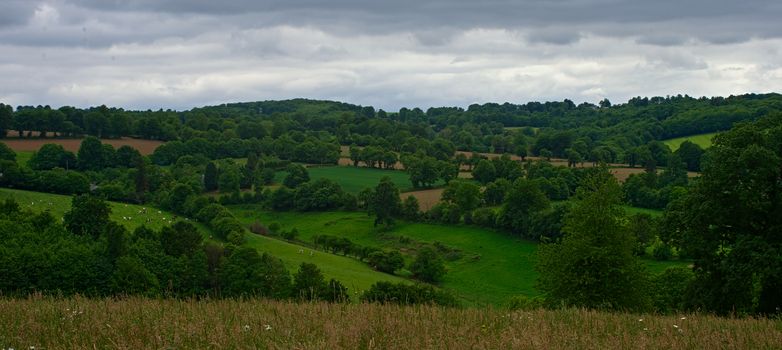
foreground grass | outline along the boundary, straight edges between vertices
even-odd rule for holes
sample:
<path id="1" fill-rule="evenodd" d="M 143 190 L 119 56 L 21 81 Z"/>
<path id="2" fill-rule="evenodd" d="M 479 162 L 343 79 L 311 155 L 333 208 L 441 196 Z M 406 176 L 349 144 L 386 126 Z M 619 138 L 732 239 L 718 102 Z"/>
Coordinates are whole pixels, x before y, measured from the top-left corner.
<path id="1" fill-rule="evenodd" d="M 676 151 L 679 147 L 684 141 L 689 141 L 696 144 L 704 149 L 711 147 L 713 137 L 718 133 L 707 133 L 703 134 L 693 135 L 682 137 L 665 140 L 662 140 L 664 144 L 668 145 L 671 151 Z"/>
<path id="2" fill-rule="evenodd" d="M 228 300 L 182 301 L 138 298 L 116 299 L 55 298 L 34 296 L 27 299 L 0 299 L 0 344 L 1 348 L 29 349 L 118 348 L 136 349 L 157 348 L 203 349 L 208 348 L 327 349 L 570 349 L 775 349 L 782 347 L 782 325 L 779 320 L 759 319 L 729 319 L 703 315 L 662 316 L 609 313 L 577 309 L 559 310 L 510 311 L 489 309 L 450 309 L 426 306 L 412 307 L 366 304 L 351 305 L 305 304 L 258 300 Z"/>

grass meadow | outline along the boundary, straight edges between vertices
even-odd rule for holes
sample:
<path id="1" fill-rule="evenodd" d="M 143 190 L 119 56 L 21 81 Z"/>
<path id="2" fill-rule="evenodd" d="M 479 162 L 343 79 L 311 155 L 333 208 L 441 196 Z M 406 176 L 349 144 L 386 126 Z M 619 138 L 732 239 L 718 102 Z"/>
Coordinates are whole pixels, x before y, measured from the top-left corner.
<path id="1" fill-rule="evenodd" d="M 395 170 L 389 170 L 347 166 L 315 166 L 307 169 L 312 180 L 323 178 L 329 179 L 334 181 L 341 185 L 343 189 L 347 192 L 355 194 L 366 188 L 374 188 L 380 181 L 384 177 L 389 177 L 396 186 L 403 192 L 412 190 L 412 184 L 407 173 L 403 171 Z M 287 173 L 278 171 L 275 182 L 281 183 Z"/>
<path id="2" fill-rule="evenodd" d="M 662 142 L 668 145 L 671 151 L 676 151 L 683 142 L 687 140 L 698 145 L 704 149 L 711 147 L 713 137 L 718 133 L 707 133 L 703 134 L 693 135 L 682 137 L 665 140 Z"/>
<path id="3" fill-rule="evenodd" d="M 663 316 L 644 314 L 607 313 L 580 309 L 516 311 L 488 308 L 445 308 L 429 306 L 402 307 L 391 305 L 365 304 L 350 305 L 315 303 L 294 304 L 289 302 L 258 300 L 186 300 L 131 298 L 96 299 L 32 296 L 26 299 L 0 299 L 0 348 L 29 349 L 118 349 L 174 348 L 193 349 L 217 348 L 312 349 L 777 349 L 782 348 L 782 322 L 778 319 L 754 318 L 734 319 L 694 314 Z"/>
<path id="4" fill-rule="evenodd" d="M 373 218 L 362 212 L 270 212 L 253 205 L 229 206 L 240 221 L 247 224 L 257 221 L 267 225 L 277 222 L 284 231 L 296 228 L 299 232 L 298 239 L 311 244 L 314 236 L 322 234 L 345 237 L 357 244 L 398 250 L 404 254 L 409 263 L 416 254 L 416 250 L 422 246 L 438 242 L 445 251 L 447 273 L 440 286 L 452 292 L 466 305 L 502 305 L 515 295 L 534 296 L 538 294 L 535 288 L 537 273 L 534 268 L 536 243 L 515 238 L 507 234 L 472 226 L 398 222 L 392 229 L 386 232 L 380 232 L 373 227 Z M 657 273 L 670 266 L 685 264 L 678 261 L 657 262 L 649 260 L 647 266 L 651 272 Z"/>
<path id="5" fill-rule="evenodd" d="M 147 206 L 129 204 L 114 202 L 108 202 L 111 207 L 111 220 L 121 224 L 131 231 L 142 225 L 158 230 L 165 226 L 172 224 L 176 215 Z M 70 196 L 37 192 L 0 188 L 0 200 L 4 200 L 7 198 L 15 199 L 23 209 L 29 209 L 36 212 L 49 211 L 53 216 L 59 220 L 66 212 L 70 210 L 72 197 Z M 208 228 L 201 224 L 191 220 L 192 223 L 205 233 L 209 232 Z M 146 213 L 143 212 L 146 207 Z"/>

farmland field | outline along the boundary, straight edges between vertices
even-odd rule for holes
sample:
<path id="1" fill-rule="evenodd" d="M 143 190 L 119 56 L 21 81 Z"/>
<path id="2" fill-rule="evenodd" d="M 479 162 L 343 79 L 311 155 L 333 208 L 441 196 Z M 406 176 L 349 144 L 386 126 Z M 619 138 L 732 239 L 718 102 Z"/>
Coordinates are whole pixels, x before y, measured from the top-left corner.
<path id="1" fill-rule="evenodd" d="M 138 227 L 144 225 L 150 228 L 157 230 L 172 223 L 176 215 L 147 206 L 144 206 L 114 202 L 108 202 L 112 209 L 111 220 L 123 225 L 129 230 L 133 230 Z M 28 209 L 39 212 L 48 210 L 58 220 L 70 209 L 72 196 L 70 196 L 37 192 L 0 188 L 0 200 L 11 198 L 17 201 L 22 209 Z M 192 221 L 202 232 L 209 232 L 209 230 L 202 224 Z M 143 213 L 145 207 L 146 209 L 146 214 Z"/>
<path id="2" fill-rule="evenodd" d="M 409 175 L 403 171 L 393 170 L 386 170 L 360 167 L 344 166 L 315 166 L 307 169 L 312 180 L 323 178 L 329 179 L 334 181 L 341 185 L 343 189 L 347 192 L 355 194 L 366 188 L 375 187 L 383 177 L 388 176 L 397 187 L 402 191 L 412 190 L 412 184 L 409 179 Z M 279 172 L 275 178 L 275 182 L 281 182 L 285 175 L 285 172 Z"/>
<path id="3" fill-rule="evenodd" d="M 782 329 L 778 320 L 763 318 L 721 318 L 709 315 L 685 314 L 670 315 L 611 313 L 578 309 L 515 311 L 487 308 L 471 308 L 465 309 L 422 306 L 403 307 L 392 305 L 366 304 L 348 305 L 317 303 L 294 303 L 253 299 L 194 300 L 160 299 L 138 297 L 94 299 L 80 297 L 62 298 L 43 296 L 32 296 L 25 299 L 0 299 L 0 313 L 13 316 L 0 318 L 0 347 L 20 349 L 91 348 L 154 349 L 171 348 L 194 349 L 218 348 L 241 349 L 257 348 L 276 349 L 672 349 L 777 349 L 782 347 Z"/>
<path id="4" fill-rule="evenodd" d="M 453 292 L 469 305 L 500 305 L 514 295 L 537 295 L 534 285 L 537 273 L 534 269 L 534 254 L 537 243 L 518 239 L 506 234 L 476 227 L 459 225 L 453 226 L 432 224 L 400 222 L 388 232 L 379 233 L 373 227 L 373 218 L 364 213 L 354 212 L 269 212 L 252 205 L 230 206 L 239 220 L 247 224 L 257 221 L 267 225 L 277 221 L 286 231 L 297 227 L 301 241 L 312 242 L 314 235 L 323 234 L 345 237 L 361 245 L 398 249 L 409 258 L 415 255 L 415 251 L 421 244 L 439 242 L 454 252 L 456 259 L 446 262 L 447 272 L 442 287 Z M 650 262 L 650 271 L 661 272 L 665 267 L 683 264 L 677 261 L 665 262 Z"/>
<path id="5" fill-rule="evenodd" d="M 693 135 L 682 137 L 665 140 L 662 142 L 668 145 L 671 151 L 676 151 L 683 142 L 688 140 L 696 144 L 704 149 L 711 147 L 713 137 L 719 133 L 707 133 L 703 134 Z"/>
<path id="6" fill-rule="evenodd" d="M 1 139 L 0 141 L 6 144 L 15 151 L 36 151 L 45 144 L 58 144 L 63 146 L 67 150 L 73 152 L 77 152 L 81 144 L 82 139 L 62 139 L 50 138 L 40 139 L 36 138 L 28 139 L 10 139 Z M 136 149 L 143 155 L 147 155 L 152 154 L 155 149 L 164 142 L 161 141 L 125 138 L 120 139 L 102 139 L 101 142 L 105 144 L 109 144 L 116 148 L 126 145 L 132 146 Z"/>

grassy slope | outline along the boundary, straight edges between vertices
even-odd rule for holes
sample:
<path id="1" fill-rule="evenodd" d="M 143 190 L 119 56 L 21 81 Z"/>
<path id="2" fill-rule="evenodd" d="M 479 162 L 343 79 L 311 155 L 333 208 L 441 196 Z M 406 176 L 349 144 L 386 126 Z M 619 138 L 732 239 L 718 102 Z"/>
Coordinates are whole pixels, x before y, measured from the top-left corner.
<path id="1" fill-rule="evenodd" d="M 450 309 L 426 306 L 404 307 L 371 304 L 333 305 L 318 303 L 297 304 L 260 300 L 191 300 L 130 298 L 114 299 L 56 298 L 35 296 L 28 299 L 0 299 L 0 313 L 9 316 L 0 318 L 0 347 L 20 349 L 95 348 L 145 349 L 149 348 L 220 349 L 563 349 L 782 349 L 782 320 L 762 318 L 723 318 L 695 314 L 663 316 L 650 314 L 639 315 L 572 309 L 519 311 L 515 312 L 499 309 Z"/>
<path id="2" fill-rule="evenodd" d="M 461 250 L 462 256 L 459 260 L 445 262 L 448 272 L 442 284 L 443 288 L 451 290 L 470 305 L 500 305 L 507 301 L 510 296 L 519 294 L 534 295 L 538 293 L 534 287 L 537 274 L 534 269 L 534 254 L 537 244 L 527 241 L 519 240 L 505 234 L 470 226 L 453 226 L 413 223 L 400 223 L 389 232 L 379 233 L 372 227 L 373 219 L 364 213 L 354 212 L 325 212 L 309 213 L 264 211 L 254 206 L 232 206 L 231 209 L 241 221 L 248 224 L 256 220 L 266 224 L 277 222 L 281 224 L 283 229 L 297 228 L 300 232 L 299 239 L 311 243 L 313 235 L 324 234 L 346 237 L 356 244 L 397 249 L 414 257 L 417 242 L 431 243 L 437 240 L 451 248 Z M 670 266 L 683 264 L 679 262 L 662 262 L 648 261 L 649 271 L 658 272 Z M 400 236 L 410 238 L 412 243 L 400 243 Z"/>
<path id="3" fill-rule="evenodd" d="M 357 193 L 365 188 L 374 187 L 378 184 L 383 177 L 388 176 L 397 186 L 402 192 L 412 190 L 412 184 L 407 173 L 397 170 L 386 170 L 361 167 L 357 168 L 348 166 L 323 166 L 321 167 L 312 167 L 307 169 L 311 179 L 327 178 L 340 184 L 345 191 L 351 193 Z M 286 173 L 284 172 L 279 172 L 275 178 L 275 182 L 282 182 Z"/>
<path id="4" fill-rule="evenodd" d="M 680 144 L 687 140 L 696 144 L 705 149 L 706 148 L 710 147 L 712 143 L 712 138 L 718 133 L 707 133 L 703 134 L 693 135 L 682 137 L 665 140 L 662 141 L 673 151 L 676 151 L 679 147 Z"/>
<path id="5" fill-rule="evenodd" d="M 113 202 L 109 202 L 112 210 L 111 219 L 123 225 L 130 230 L 133 230 L 141 225 L 145 225 L 150 228 L 157 230 L 172 223 L 173 214 L 155 209 L 150 207 Z M 4 188 L 0 188 L 0 200 L 4 200 L 7 198 L 13 198 L 19 203 L 22 208 L 38 211 L 49 210 L 54 217 L 59 219 L 70 209 L 71 203 L 71 196 L 52 194 L 11 189 Z M 202 224 L 192 221 L 203 232 L 209 232 L 209 230 Z M 147 215 L 139 214 L 140 209 L 147 207 Z M 123 217 L 130 217 L 132 220 L 124 220 Z M 150 222 L 145 221 L 150 218 Z"/>
<path id="6" fill-rule="evenodd" d="M 281 259 L 291 273 L 295 273 L 303 262 L 313 263 L 319 267 L 326 278 L 333 278 L 339 280 L 348 288 L 352 298 L 356 299 L 358 294 L 367 289 L 374 283 L 379 281 L 402 282 L 407 281 L 399 277 L 375 271 L 366 264 L 351 258 L 326 253 L 321 251 L 313 250 L 272 238 L 256 235 L 248 235 L 246 245 L 257 249 L 262 252 L 266 252 Z M 303 253 L 298 252 L 303 249 Z M 309 254 L 311 250 L 313 255 Z"/>

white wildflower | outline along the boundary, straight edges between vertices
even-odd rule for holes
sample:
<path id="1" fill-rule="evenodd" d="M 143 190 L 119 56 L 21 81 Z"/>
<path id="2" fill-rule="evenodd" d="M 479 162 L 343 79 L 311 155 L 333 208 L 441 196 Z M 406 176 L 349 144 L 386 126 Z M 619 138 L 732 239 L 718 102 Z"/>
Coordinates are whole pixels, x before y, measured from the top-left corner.
<path id="1" fill-rule="evenodd" d="M 250 326 L 248 325 L 244 325 L 244 329 L 245 331 L 249 331 L 250 330 Z"/>
<path id="2" fill-rule="evenodd" d="M 682 317 L 679 319 L 684 320 L 686 319 L 686 317 Z"/>
<path id="3" fill-rule="evenodd" d="M 643 318 L 639 318 L 638 321 L 639 322 L 643 322 Z"/>
<path id="4" fill-rule="evenodd" d="M 265 324 L 267 325 L 264 325 L 264 329 L 267 331 L 271 330 L 272 328 L 269 324 Z"/>
<path id="5" fill-rule="evenodd" d="M 675 328 L 679 328 L 679 326 L 674 324 L 673 327 Z"/>

